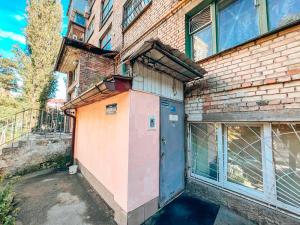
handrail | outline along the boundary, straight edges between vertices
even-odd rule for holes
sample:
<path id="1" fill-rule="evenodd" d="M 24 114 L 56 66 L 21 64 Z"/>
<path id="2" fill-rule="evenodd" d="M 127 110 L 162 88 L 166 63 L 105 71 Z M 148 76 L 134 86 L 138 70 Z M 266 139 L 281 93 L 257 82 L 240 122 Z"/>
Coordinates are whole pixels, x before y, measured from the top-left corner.
<path id="1" fill-rule="evenodd" d="M 25 137 L 29 138 L 29 135 L 35 133 L 46 135 L 52 133 L 57 133 L 60 135 L 63 133 L 70 133 L 70 124 L 69 119 L 61 110 L 57 109 L 41 109 L 43 110 L 35 109 L 25 109 L 22 111 L 18 112 L 11 116 L 0 119 L 0 149 L 7 146 L 11 145 L 11 147 L 14 147 L 14 143 L 18 140 Z"/>

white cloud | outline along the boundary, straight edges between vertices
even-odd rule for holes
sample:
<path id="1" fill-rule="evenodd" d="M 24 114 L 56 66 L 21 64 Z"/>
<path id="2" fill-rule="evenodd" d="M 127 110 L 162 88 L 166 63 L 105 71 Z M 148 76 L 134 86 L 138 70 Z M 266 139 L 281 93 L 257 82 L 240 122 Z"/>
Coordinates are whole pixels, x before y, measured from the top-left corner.
<path id="1" fill-rule="evenodd" d="M 25 19 L 26 18 L 22 15 L 13 15 L 13 16 L 17 21 L 21 21 Z"/>
<path id="2" fill-rule="evenodd" d="M 5 58 L 13 58 L 14 56 L 14 54 L 10 51 L 5 50 L 1 49 L 0 50 L 0 56 L 4 57 Z"/>
<path id="3" fill-rule="evenodd" d="M 5 38 L 10 39 L 14 41 L 18 42 L 25 45 L 26 43 L 25 36 L 11 32 L 0 29 L 0 38 Z"/>

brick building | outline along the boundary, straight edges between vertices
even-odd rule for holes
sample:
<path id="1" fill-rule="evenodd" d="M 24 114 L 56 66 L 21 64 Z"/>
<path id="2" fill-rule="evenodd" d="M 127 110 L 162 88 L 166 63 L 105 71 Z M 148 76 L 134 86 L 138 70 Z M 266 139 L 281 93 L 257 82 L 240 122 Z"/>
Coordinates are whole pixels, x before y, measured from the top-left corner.
<path id="1" fill-rule="evenodd" d="M 259 224 L 299 224 L 300 208 L 300 45 L 300 0 L 277 1 L 273 0 L 225 0 L 221 1 L 209 0 L 102 0 L 81 0 L 86 7 L 82 9 L 84 20 L 84 42 L 67 40 L 62 46 L 68 46 L 67 42 L 73 42 L 72 51 L 77 52 L 77 58 L 70 58 L 66 51 L 71 47 L 62 47 L 57 69 L 70 74 L 69 81 L 75 72 L 83 83 L 80 87 L 81 93 L 100 80 L 98 78 L 116 74 L 132 78 L 132 90 L 151 94 L 183 103 L 186 113 L 184 124 L 186 132 L 182 133 L 186 147 L 181 149 L 185 154 L 184 172 L 185 176 L 184 190 L 206 200 L 229 207 L 245 217 Z M 147 210 L 147 200 L 142 204 L 126 211 L 128 222 L 130 215 L 137 216 L 140 209 Z M 155 201 L 154 211 L 163 206 L 161 196 L 162 188 L 158 186 L 159 192 Z M 72 38 L 75 33 L 70 27 L 68 37 Z M 76 71 L 74 60 L 80 67 L 80 72 Z M 161 166 L 163 162 L 161 158 L 157 164 Z M 108 193 L 99 190 L 101 196 Z M 145 214 L 141 221 L 147 219 Z M 175 196 L 170 195 L 168 201 Z M 73 88 L 70 83 L 69 91 Z M 160 177 L 164 173 L 160 170 Z"/>

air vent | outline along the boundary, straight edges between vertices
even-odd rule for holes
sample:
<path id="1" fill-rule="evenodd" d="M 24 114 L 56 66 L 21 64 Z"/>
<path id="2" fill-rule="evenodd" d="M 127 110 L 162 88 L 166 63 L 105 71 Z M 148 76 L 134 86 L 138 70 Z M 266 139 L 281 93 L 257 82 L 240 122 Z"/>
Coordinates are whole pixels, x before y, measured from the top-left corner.
<path id="1" fill-rule="evenodd" d="M 208 24 L 211 23 L 211 13 L 210 6 L 201 11 L 190 19 L 190 33 L 192 33 L 202 28 Z"/>

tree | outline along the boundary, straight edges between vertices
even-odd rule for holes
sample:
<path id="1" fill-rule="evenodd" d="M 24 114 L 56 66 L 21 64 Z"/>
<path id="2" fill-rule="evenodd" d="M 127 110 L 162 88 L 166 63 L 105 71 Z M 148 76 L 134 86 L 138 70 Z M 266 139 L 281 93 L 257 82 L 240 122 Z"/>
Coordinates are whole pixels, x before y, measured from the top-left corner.
<path id="1" fill-rule="evenodd" d="M 40 108 L 44 107 L 49 95 L 56 91 L 56 86 L 55 77 L 53 73 L 54 67 L 60 46 L 61 42 L 62 9 L 60 1 L 56 0 L 27 0 L 27 17 L 28 23 L 25 32 L 27 47 L 27 51 L 20 51 L 20 49 L 16 51 L 16 55 L 20 63 L 19 66 L 19 72 L 23 82 L 23 98 L 31 108 Z"/>
<path id="2" fill-rule="evenodd" d="M 19 110 L 20 103 L 19 105 L 18 99 L 14 94 L 18 92 L 18 84 L 17 73 L 16 69 L 17 65 L 15 61 L 11 60 L 12 59 L 2 58 L 0 55 L 0 119 L 8 116 L 15 113 L 15 112 Z"/>
<path id="3" fill-rule="evenodd" d="M 0 55 L 0 91 L 2 94 L 6 93 L 4 94 L 11 95 L 9 94 L 13 91 L 17 91 L 17 85 L 16 66 L 17 66 L 15 62 L 13 60 L 5 58 L 2 58 Z"/>

